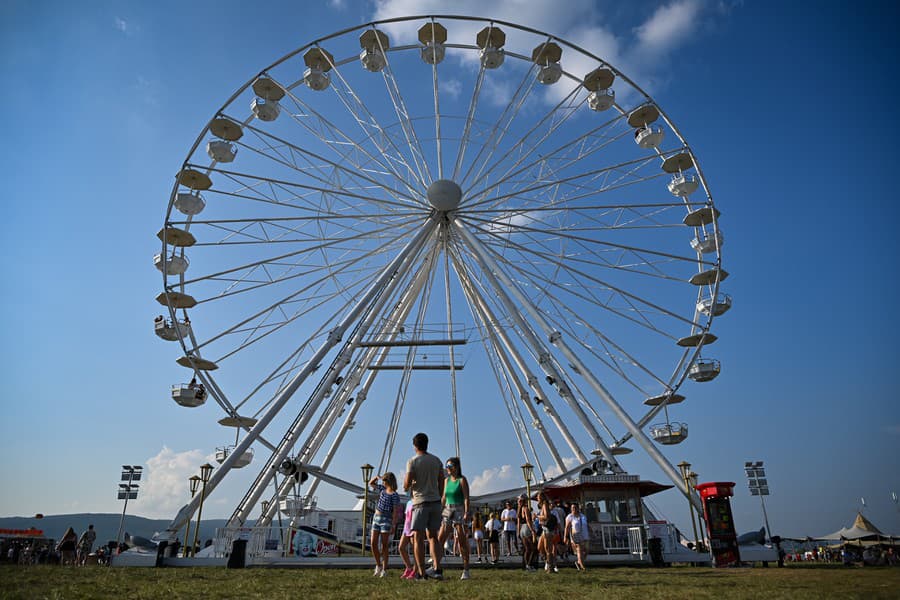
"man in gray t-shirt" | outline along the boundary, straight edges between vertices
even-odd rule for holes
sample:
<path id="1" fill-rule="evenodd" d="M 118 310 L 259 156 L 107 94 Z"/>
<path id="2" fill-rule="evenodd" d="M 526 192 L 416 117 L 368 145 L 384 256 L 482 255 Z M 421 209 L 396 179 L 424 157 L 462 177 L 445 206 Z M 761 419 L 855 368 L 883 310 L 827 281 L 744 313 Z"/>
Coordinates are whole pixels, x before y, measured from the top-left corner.
<path id="1" fill-rule="evenodd" d="M 404 490 L 408 491 L 413 503 L 412 523 L 410 528 L 413 533 L 413 544 L 417 573 L 419 577 L 426 577 L 425 564 L 424 541 L 427 534 L 434 564 L 433 569 L 429 569 L 429 575 L 438 579 L 442 578 L 441 562 L 443 549 L 437 539 L 441 521 L 441 501 L 444 484 L 444 473 L 442 460 L 428 453 L 428 436 L 421 432 L 413 437 L 413 444 L 417 454 L 407 462 L 407 471 L 404 483 Z"/>

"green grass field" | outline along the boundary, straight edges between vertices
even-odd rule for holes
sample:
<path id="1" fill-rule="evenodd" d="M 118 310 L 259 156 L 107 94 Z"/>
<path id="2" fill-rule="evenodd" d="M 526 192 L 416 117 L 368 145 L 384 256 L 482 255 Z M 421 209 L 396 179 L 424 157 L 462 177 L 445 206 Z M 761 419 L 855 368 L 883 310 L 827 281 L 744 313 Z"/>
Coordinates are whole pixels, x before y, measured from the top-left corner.
<path id="1" fill-rule="evenodd" d="M 576 600 L 584 598 L 627 599 L 786 598 L 857 598 L 861 599 L 900 598 L 900 567 L 851 568 L 826 566 L 716 570 L 709 568 L 675 567 L 664 569 L 640 568 L 596 568 L 582 574 L 568 567 L 558 574 L 526 573 L 516 570 L 473 570 L 471 581 L 459 581 L 459 570 L 446 568 L 444 581 L 411 582 L 399 579 L 399 569 L 383 579 L 373 578 L 369 569 L 258 569 L 230 570 L 223 568 L 83 568 L 38 566 L 28 567 L 0 566 L 0 598 L 42 599 L 121 598 L 173 599 L 234 598 L 298 599 L 302 600 L 427 598 L 454 599 L 503 598 L 513 600 L 532 598 Z"/>

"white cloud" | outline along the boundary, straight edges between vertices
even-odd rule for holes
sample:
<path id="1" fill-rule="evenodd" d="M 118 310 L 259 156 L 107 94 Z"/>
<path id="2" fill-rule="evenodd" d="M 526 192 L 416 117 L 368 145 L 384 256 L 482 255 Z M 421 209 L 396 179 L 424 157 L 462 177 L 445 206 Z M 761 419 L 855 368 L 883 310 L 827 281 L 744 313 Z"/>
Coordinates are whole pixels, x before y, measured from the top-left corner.
<path id="1" fill-rule="evenodd" d="M 442 80 L 439 85 L 442 92 L 446 93 L 450 97 L 454 99 L 458 98 L 462 90 L 462 83 L 457 79 L 449 79 L 447 80 Z"/>
<path id="2" fill-rule="evenodd" d="M 480 16 L 516 23 L 555 35 L 584 49 L 620 70 L 649 93 L 665 80 L 670 56 L 701 30 L 705 17 L 726 16 L 730 10 L 719 3 L 704 3 L 699 0 L 675 0 L 661 5 L 642 23 L 627 23 L 620 14 L 626 11 L 610 10 L 611 15 L 603 14 L 603 5 L 590 0 L 571 0 L 563 9 L 557 1 L 511 0 L 490 5 L 478 0 L 456 0 L 453 14 Z M 396 17 L 447 13 L 445 0 L 376 0 L 373 20 Z M 392 37 L 392 43 L 414 43 L 421 22 L 401 22 L 380 26 Z M 596 62 L 576 52 L 564 50 L 562 61 L 563 69 L 577 77 L 586 74 L 596 66 Z M 484 27 L 484 22 L 455 22 L 448 29 L 448 43 L 471 43 L 477 31 Z M 557 103 L 572 90 L 561 82 L 544 90 L 546 102 Z M 533 36 L 522 41 L 527 47 L 516 47 L 516 40 L 508 38 L 506 49 L 529 55 L 537 37 Z M 467 53 L 464 60 L 472 62 L 478 59 L 473 53 Z M 504 96 L 502 88 L 498 87 L 494 96 L 498 100 Z M 619 99 L 626 100 L 624 93 Z"/>
<path id="3" fill-rule="evenodd" d="M 114 17 L 114 27 L 119 31 L 125 34 L 129 34 L 130 32 L 129 26 L 128 22 L 124 19 L 120 17 Z"/>
<path id="4" fill-rule="evenodd" d="M 521 469 L 507 464 L 496 468 L 485 469 L 478 475 L 469 479 L 471 495 L 481 495 L 519 486 L 523 484 Z M 545 467 L 543 478 L 550 479 L 563 473 L 558 466 L 551 465 Z M 575 457 L 562 457 L 567 469 L 572 468 L 579 463 Z M 535 471 L 535 479 L 541 479 L 541 474 Z"/>
<path id="5" fill-rule="evenodd" d="M 636 29 L 638 50 L 643 52 L 660 53 L 668 52 L 675 48 L 688 38 L 699 27 L 701 6 L 697 0 L 677 0 L 669 4 L 658 8 L 650 18 Z"/>
<path id="6" fill-rule="evenodd" d="M 521 483 L 521 476 L 518 467 L 514 468 L 510 465 L 505 465 L 495 468 L 485 469 L 482 473 L 469 480 L 470 488 L 471 495 L 480 495 L 512 487 Z"/>
<path id="7" fill-rule="evenodd" d="M 205 462 L 209 462 L 214 457 L 205 455 L 199 448 L 177 453 L 165 445 L 156 456 L 147 459 L 144 479 L 141 483 L 138 498 L 134 502 L 134 512 L 150 518 L 167 518 L 173 516 L 190 498 L 188 477 L 197 474 L 199 466 Z"/>
<path id="8" fill-rule="evenodd" d="M 338 10 L 342 10 L 346 8 L 346 0 L 328 0 L 328 5 L 332 8 Z"/>

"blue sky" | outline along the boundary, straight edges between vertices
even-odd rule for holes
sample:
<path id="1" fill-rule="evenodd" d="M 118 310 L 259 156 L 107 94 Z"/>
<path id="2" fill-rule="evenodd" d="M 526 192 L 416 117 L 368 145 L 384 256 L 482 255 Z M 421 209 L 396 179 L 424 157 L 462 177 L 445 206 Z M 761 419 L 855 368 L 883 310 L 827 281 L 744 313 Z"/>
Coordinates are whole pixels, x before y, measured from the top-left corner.
<path id="1" fill-rule="evenodd" d="M 765 460 L 773 494 L 767 502 L 772 530 L 788 535 L 821 535 L 849 524 L 865 497 L 865 514 L 885 531 L 900 532 L 900 515 L 890 496 L 900 489 L 896 459 L 900 445 L 900 417 L 896 387 L 898 316 L 891 303 L 897 295 L 897 205 L 890 176 L 899 123 L 892 111 L 897 67 L 894 4 L 713 3 L 688 1 L 631 3 L 573 2 L 565 13 L 553 3 L 502 3 L 491 16 L 535 27 L 580 44 L 607 59 L 647 90 L 677 125 L 700 159 L 725 231 L 724 266 L 732 275 L 723 285 L 736 307 L 713 325 L 724 373 L 714 382 L 692 389 L 680 418 L 691 424 L 690 440 L 666 453 L 674 461 L 689 460 L 702 479 L 738 481 L 733 507 L 740 531 L 761 527 L 759 503 L 745 492 L 743 461 Z M 3 104 L 11 117 L 2 151 L 9 228 L 2 242 L 8 265 L 1 302 L 7 321 L 3 358 L 0 478 L 6 483 L 0 515 L 121 511 L 114 494 L 120 464 L 144 464 L 151 474 L 144 495 L 128 509 L 147 516 L 169 518 L 187 498 L 187 477 L 231 436 L 219 428 L 212 405 L 186 413 L 168 399 L 169 385 L 185 378 L 175 348 L 152 335 L 161 277 L 151 264 L 174 176 L 205 123 L 235 90 L 282 55 L 318 37 L 383 16 L 445 12 L 439 2 L 401 0 L 384 2 L 271 3 L 257 15 L 239 3 L 97 2 L 85 6 L 8 2 L 0 8 L 0 62 Z M 248 483 L 243 472 L 218 490 L 203 514 L 227 517 Z M 652 499 L 662 514 L 688 528 L 685 500 L 671 491 Z M 658 469 L 637 451 L 623 463 L 632 472 L 663 481 Z M 515 485 L 519 461 L 510 468 L 476 472 Z M 468 435 L 479 452 L 492 428 L 475 424 Z M 321 489 L 320 503 L 340 509 L 350 502 Z M 371 461 L 363 443 L 345 468 Z M 478 2 L 460 2 L 452 12 L 481 14 Z M 401 440 L 391 467 L 398 471 L 409 449 Z"/>

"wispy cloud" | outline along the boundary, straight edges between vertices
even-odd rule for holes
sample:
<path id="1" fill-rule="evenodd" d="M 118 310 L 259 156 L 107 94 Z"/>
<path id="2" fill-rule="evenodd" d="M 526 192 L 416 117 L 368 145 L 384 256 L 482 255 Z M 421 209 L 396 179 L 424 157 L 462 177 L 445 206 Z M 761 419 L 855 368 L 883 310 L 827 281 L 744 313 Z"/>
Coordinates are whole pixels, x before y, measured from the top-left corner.
<path id="1" fill-rule="evenodd" d="M 663 53 L 669 52 L 680 45 L 694 33 L 699 27 L 701 6 L 697 0 L 678 0 L 669 4 L 659 7 L 648 20 L 636 28 L 637 50 L 642 52 Z"/>
<path id="2" fill-rule="evenodd" d="M 604 14 L 605 5 L 591 0 L 571 0 L 562 11 L 557 1 L 511 0 L 490 6 L 490 14 L 484 14 L 488 7 L 482 0 L 456 0 L 453 13 L 486 16 L 527 26 L 558 36 L 583 48 L 622 71 L 649 93 L 664 80 L 673 53 L 700 34 L 712 30 L 708 26 L 711 21 L 727 17 L 731 10 L 731 5 L 693 0 L 676 0 L 662 3 L 644 20 L 635 22 L 635 12 L 608 9 Z M 374 19 L 445 12 L 447 3 L 443 0 L 375 0 Z M 577 76 L 586 74 L 596 66 L 595 61 L 576 52 L 564 52 L 562 64 L 565 70 Z M 399 42 L 412 44 L 416 39 L 416 31 L 421 23 L 404 22 L 384 25 L 383 29 Z M 483 23 L 456 22 L 448 33 L 450 43 L 470 43 Z M 546 91 L 548 101 L 557 102 L 569 92 L 563 85 L 549 87 Z M 530 48 L 514 48 L 518 52 L 530 53 Z M 477 60 L 473 54 L 468 54 L 464 60 Z"/>
<path id="3" fill-rule="evenodd" d="M 123 18 L 117 16 L 114 19 L 114 27 L 119 31 L 127 35 L 131 33 L 131 29 L 128 22 Z"/>
<path id="4" fill-rule="evenodd" d="M 495 468 L 486 469 L 481 473 L 470 479 L 470 492 L 474 495 L 479 495 L 511 487 L 521 482 L 521 477 L 518 472 L 518 468 L 514 469 L 511 465 L 505 465 Z"/>
<path id="5" fill-rule="evenodd" d="M 340 10 L 344 10 L 346 7 L 346 0 L 328 0 L 328 5 L 333 9 Z"/>
<path id="6" fill-rule="evenodd" d="M 145 480 L 141 483 L 139 496 L 134 506 L 136 512 L 150 518 L 167 518 L 175 514 L 190 496 L 188 478 L 197 473 L 199 465 L 209 461 L 214 457 L 205 455 L 200 449 L 177 452 L 164 445 L 157 455 L 146 460 Z"/>
<path id="7" fill-rule="evenodd" d="M 440 81 L 440 89 L 450 97 L 454 99 L 458 98 L 462 90 L 462 83 L 457 79 L 449 79 Z"/>

